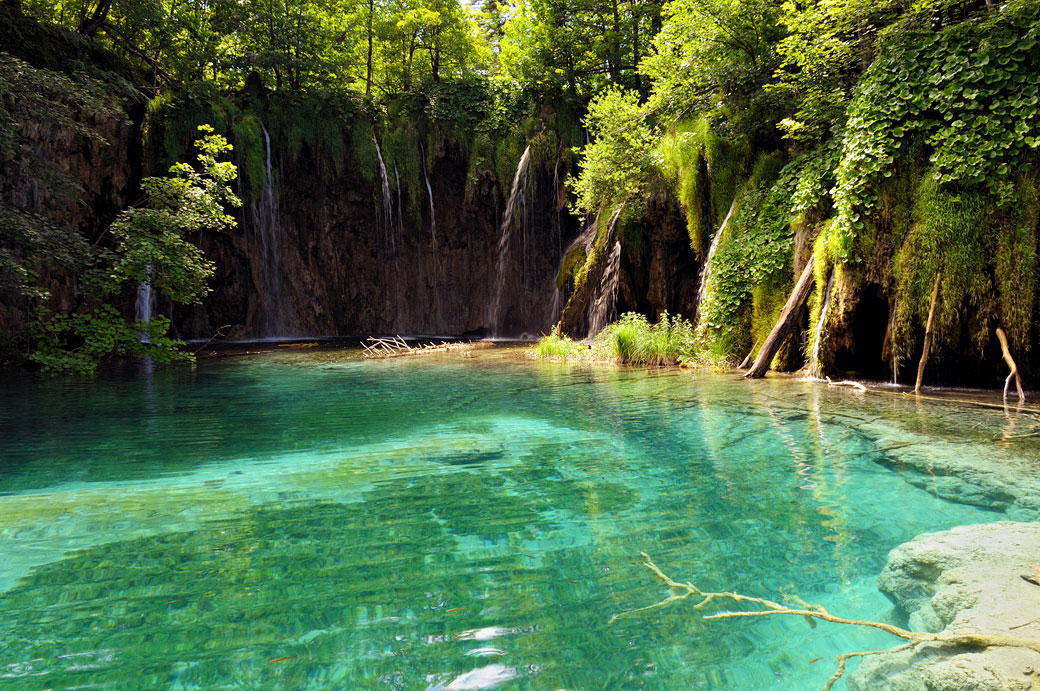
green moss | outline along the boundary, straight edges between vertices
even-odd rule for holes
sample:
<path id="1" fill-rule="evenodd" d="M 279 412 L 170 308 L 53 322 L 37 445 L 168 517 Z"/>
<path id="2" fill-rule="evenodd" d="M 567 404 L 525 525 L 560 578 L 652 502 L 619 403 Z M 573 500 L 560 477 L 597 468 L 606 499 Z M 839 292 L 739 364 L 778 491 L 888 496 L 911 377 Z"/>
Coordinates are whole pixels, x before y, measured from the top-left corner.
<path id="1" fill-rule="evenodd" d="M 757 285 L 751 290 L 752 300 L 752 309 L 750 331 L 752 346 L 761 345 L 774 327 L 781 311 L 788 297 L 789 286 L 778 284 Z"/>
<path id="2" fill-rule="evenodd" d="M 253 197 L 258 198 L 262 193 L 266 176 L 266 146 L 263 135 L 260 121 L 253 113 L 244 113 L 235 122 L 233 126 L 233 141 L 235 151 L 242 162 L 241 166 L 244 170 Z"/>
<path id="3" fill-rule="evenodd" d="M 165 170 L 176 161 L 183 159 L 192 146 L 199 125 L 210 124 L 218 134 L 234 142 L 232 125 L 239 112 L 238 107 L 225 95 L 210 87 L 198 86 L 158 97 L 149 103 L 146 113 L 145 130 L 148 145 L 153 151 L 157 170 Z"/>
<path id="4" fill-rule="evenodd" d="M 698 254 L 726 215 L 740 185 L 750 151 L 743 141 L 729 142 L 716 134 L 703 117 L 692 121 L 681 122 L 662 135 L 657 145 L 661 173 L 671 186 L 685 215 L 692 249 Z"/>
<path id="5" fill-rule="evenodd" d="M 565 288 L 568 282 L 575 278 L 575 273 L 585 265 L 586 255 L 584 247 L 579 244 L 566 253 L 561 263 L 556 279 L 556 285 L 561 291 Z"/>
<path id="6" fill-rule="evenodd" d="M 363 178 L 369 182 L 375 183 L 379 175 L 379 169 L 378 156 L 373 138 L 373 130 L 370 122 L 356 121 L 351 124 L 351 149 L 353 153 L 353 157 Z"/>
<path id="7" fill-rule="evenodd" d="M 914 344 L 913 325 L 927 320 L 934 280 L 937 273 L 942 272 L 934 324 L 934 343 L 939 346 L 958 342 L 963 317 L 980 349 L 987 343 L 994 310 L 991 303 L 993 298 L 992 283 L 986 270 L 986 203 L 979 193 L 963 193 L 957 197 L 941 190 L 934 174 L 928 173 L 918 186 L 913 213 L 913 225 L 896 257 L 897 312 L 894 342 L 899 357 L 909 357 Z"/>
<path id="8" fill-rule="evenodd" d="M 991 217 L 991 225 L 996 226 L 989 231 L 996 234 L 997 242 L 994 270 L 1000 316 L 999 320 L 1008 337 L 1011 348 L 1024 352 L 1029 349 L 1033 313 L 1035 308 L 1037 257 L 1036 252 L 1038 223 L 1040 223 L 1040 193 L 1037 173 L 1031 172 L 1022 176 L 1016 183 L 1017 196 L 1022 202 L 1013 210 L 995 214 Z"/>
<path id="9" fill-rule="evenodd" d="M 407 206 L 406 213 L 416 227 L 421 227 L 426 193 L 422 180 L 422 166 L 418 141 L 418 133 L 413 122 L 402 115 L 389 120 L 381 141 L 381 145 L 392 186 L 396 187 L 395 167 L 400 179 L 402 191 L 407 197 Z"/>

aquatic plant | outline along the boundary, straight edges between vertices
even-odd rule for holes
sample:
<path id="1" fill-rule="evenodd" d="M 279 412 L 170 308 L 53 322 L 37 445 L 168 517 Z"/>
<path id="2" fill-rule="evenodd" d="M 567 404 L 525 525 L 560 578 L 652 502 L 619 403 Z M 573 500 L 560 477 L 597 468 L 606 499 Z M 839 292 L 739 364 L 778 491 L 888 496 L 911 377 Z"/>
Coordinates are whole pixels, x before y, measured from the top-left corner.
<path id="1" fill-rule="evenodd" d="M 534 353 L 539 359 L 560 360 L 587 359 L 591 356 L 591 352 L 587 344 L 574 340 L 565 335 L 561 335 L 556 328 L 550 334 L 541 338 L 534 349 Z"/>

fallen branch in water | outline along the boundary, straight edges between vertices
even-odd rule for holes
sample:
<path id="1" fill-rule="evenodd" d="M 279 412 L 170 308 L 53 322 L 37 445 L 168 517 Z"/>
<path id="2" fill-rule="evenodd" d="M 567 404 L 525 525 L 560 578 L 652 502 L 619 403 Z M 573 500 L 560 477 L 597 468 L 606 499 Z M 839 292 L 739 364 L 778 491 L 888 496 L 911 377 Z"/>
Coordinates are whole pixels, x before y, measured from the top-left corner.
<path id="1" fill-rule="evenodd" d="M 909 642 L 891 649 L 839 654 L 836 659 L 836 670 L 823 687 L 823 691 L 830 691 L 834 685 L 844 674 L 847 661 L 851 658 L 898 652 L 914 648 L 920 644 L 930 642 L 960 646 L 983 648 L 998 646 L 1024 648 L 1040 653 L 1040 640 L 983 633 L 930 633 L 909 631 L 886 623 L 843 618 L 831 614 L 822 606 L 809 604 L 793 597 L 799 608 L 793 608 L 762 598 L 748 596 L 732 592 L 704 592 L 690 582 L 679 583 L 662 572 L 646 553 L 640 553 L 644 560 L 643 565 L 650 570 L 673 591 L 668 597 L 654 604 L 617 614 L 609 620 L 608 625 L 620 618 L 670 605 L 694 596 L 702 600 L 693 607 L 699 611 L 714 601 L 728 601 L 758 605 L 764 609 L 741 611 L 723 611 L 702 616 L 705 620 L 782 615 L 799 616 L 805 618 L 813 626 L 816 619 L 829 622 L 878 629 Z"/>
<path id="2" fill-rule="evenodd" d="M 205 348 L 217 338 L 223 338 L 225 330 L 232 328 L 230 324 L 219 326 L 211 337 L 197 349 L 193 351 L 193 354 L 197 354 Z"/>
<path id="3" fill-rule="evenodd" d="M 836 387 L 847 387 L 854 388 L 861 392 L 867 392 L 867 387 L 862 384 L 861 383 L 849 380 L 843 380 L 835 382 L 828 377 L 825 379 L 829 386 Z"/>
<path id="4" fill-rule="evenodd" d="M 446 342 L 425 344 L 412 347 L 401 336 L 395 336 L 390 338 L 369 338 L 367 343 L 362 343 L 365 350 L 364 357 L 374 359 L 382 359 L 450 352 L 465 352 L 473 350 L 494 347 L 493 343 L 483 341 L 450 343 Z"/>

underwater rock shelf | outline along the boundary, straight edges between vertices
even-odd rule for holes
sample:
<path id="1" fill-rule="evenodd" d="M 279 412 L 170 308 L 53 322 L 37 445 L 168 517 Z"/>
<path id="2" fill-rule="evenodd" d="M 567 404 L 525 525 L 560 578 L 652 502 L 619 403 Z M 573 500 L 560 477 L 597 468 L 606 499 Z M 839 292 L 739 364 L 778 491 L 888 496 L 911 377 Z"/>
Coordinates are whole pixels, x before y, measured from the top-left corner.
<path id="1" fill-rule="evenodd" d="M 1040 640 L 1040 588 L 1035 567 L 1040 560 L 1040 523 L 999 522 L 991 524 L 962 526 L 941 532 L 923 534 L 892 550 L 878 586 L 908 616 L 910 629 L 950 633 L 982 633 Z M 978 691 L 1032 690 L 1040 687 L 1040 653 L 1025 648 L 993 647 L 984 649 L 954 648 L 938 644 L 922 644 L 909 651 L 867 657 L 848 679 L 849 691 L 866 691 L 872 689 L 899 689 L 909 691 L 949 691 L 971 689 Z"/>

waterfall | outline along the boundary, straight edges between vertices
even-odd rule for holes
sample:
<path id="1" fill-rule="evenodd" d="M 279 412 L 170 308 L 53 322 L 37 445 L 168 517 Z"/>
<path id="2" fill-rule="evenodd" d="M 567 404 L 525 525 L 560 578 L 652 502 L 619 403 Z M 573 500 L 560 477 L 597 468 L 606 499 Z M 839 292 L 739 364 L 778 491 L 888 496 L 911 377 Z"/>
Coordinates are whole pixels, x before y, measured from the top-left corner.
<path id="1" fill-rule="evenodd" d="M 892 369 L 892 386 L 898 386 L 898 362 L 894 340 L 895 336 L 897 302 L 894 300 L 891 308 L 889 346 L 891 351 Z"/>
<path id="2" fill-rule="evenodd" d="M 595 299 L 591 304 L 591 309 L 589 320 L 588 338 L 592 338 L 617 317 L 616 308 L 620 277 L 620 267 L 621 245 L 620 240 L 615 240 L 600 282 Z"/>
<path id="3" fill-rule="evenodd" d="M 426 169 L 426 155 L 422 140 L 421 134 L 419 137 L 419 145 L 421 157 L 420 165 L 423 177 L 428 194 L 433 253 L 435 263 L 437 258 L 436 218 L 432 189 Z"/>
<path id="4" fill-rule="evenodd" d="M 530 176 L 530 157 L 531 149 L 529 144 L 520 158 L 513 180 L 509 198 L 503 215 L 496 251 L 496 262 L 494 296 L 491 309 L 490 322 L 494 335 L 498 335 L 502 326 L 501 304 L 507 276 L 506 268 L 510 250 L 514 220 L 518 215 L 524 238 L 522 255 L 523 263 L 521 277 L 521 286 L 526 278 L 526 233 L 528 217 L 528 183 Z"/>
<path id="5" fill-rule="evenodd" d="M 384 221 L 384 227 L 387 232 L 390 245 L 392 250 L 396 249 L 393 231 L 393 217 L 392 200 L 387 172 L 378 139 L 373 131 L 372 139 L 376 150 L 381 178 L 383 215 Z"/>
<path id="6" fill-rule="evenodd" d="M 562 315 L 562 311 L 564 306 L 563 294 L 560 288 L 554 278 L 553 283 L 554 291 L 553 296 L 550 302 L 546 321 L 550 329 L 558 323 Z"/>
<path id="7" fill-rule="evenodd" d="M 701 273 L 697 302 L 697 312 L 700 314 L 706 294 L 708 282 L 711 274 L 711 262 L 719 246 L 722 237 L 730 219 L 737 205 L 737 201 L 735 197 L 729 210 L 720 227 L 711 242 Z"/>
<path id="8" fill-rule="evenodd" d="M 155 309 L 155 296 L 151 282 L 152 278 L 153 268 L 150 263 L 145 265 L 145 271 L 146 277 L 138 284 L 135 306 L 135 319 L 140 322 L 149 323 L 152 319 Z M 146 332 L 142 332 L 139 339 L 143 343 L 150 343 L 150 338 Z"/>
<path id="9" fill-rule="evenodd" d="M 834 269 L 832 268 L 830 272 L 816 326 L 810 360 L 809 367 L 809 376 L 817 379 L 821 378 L 821 374 L 819 362 L 819 357 L 824 327 L 828 313 L 832 290 L 834 277 Z"/>
<path id="10" fill-rule="evenodd" d="M 401 234 L 403 242 L 403 220 L 402 205 L 401 180 L 396 159 L 394 161 L 394 168 L 397 191 L 397 218 L 398 232 Z"/>
<path id="11" fill-rule="evenodd" d="M 284 335 L 286 324 L 286 313 L 283 295 L 283 277 L 279 249 L 280 213 L 273 181 L 271 141 L 269 133 L 265 126 L 261 125 L 264 137 L 266 158 L 264 187 L 259 199 L 253 199 L 250 205 L 252 226 L 260 254 L 258 289 L 260 296 L 259 315 L 254 326 L 256 335 L 265 337 Z"/>

